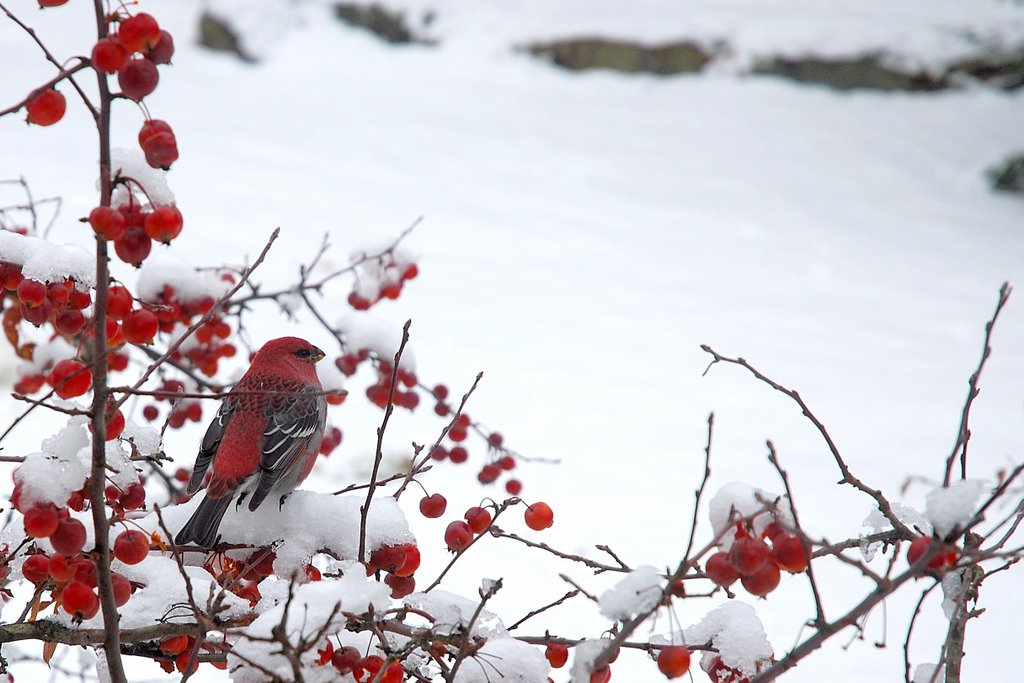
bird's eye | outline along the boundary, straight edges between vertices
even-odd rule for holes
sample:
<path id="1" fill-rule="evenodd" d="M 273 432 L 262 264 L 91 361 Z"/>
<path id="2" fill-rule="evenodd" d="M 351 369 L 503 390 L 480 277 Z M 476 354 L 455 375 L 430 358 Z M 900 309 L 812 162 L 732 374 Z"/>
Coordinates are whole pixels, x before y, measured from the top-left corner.
<path id="1" fill-rule="evenodd" d="M 309 358 L 311 355 L 311 351 L 307 348 L 303 348 L 296 351 L 295 354 L 300 357 L 305 358 Z"/>

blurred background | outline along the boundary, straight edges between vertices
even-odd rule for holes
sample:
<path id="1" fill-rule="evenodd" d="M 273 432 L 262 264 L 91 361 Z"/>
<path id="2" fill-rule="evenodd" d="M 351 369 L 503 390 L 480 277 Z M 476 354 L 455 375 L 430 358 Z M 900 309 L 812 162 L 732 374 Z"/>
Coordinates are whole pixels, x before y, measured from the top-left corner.
<path id="1" fill-rule="evenodd" d="M 456 395 L 485 373 L 466 409 L 519 454 L 524 499 L 550 502 L 556 526 L 537 538 L 566 551 L 597 557 L 605 543 L 630 565 L 674 566 L 685 548 L 702 461 L 708 412 L 716 413 L 710 490 L 737 479 L 776 493 L 782 486 L 766 458 L 765 439 L 772 439 L 790 476 L 803 525 L 815 536 L 837 541 L 859 535 L 871 501 L 835 484 L 840 475 L 816 432 L 794 404 L 735 367 L 713 367 L 699 344 L 740 357 L 801 394 L 825 423 L 854 473 L 892 498 L 916 507 L 940 478 L 1000 284 L 1024 280 L 1024 5 L 1006 1 L 737 0 L 726 2 L 566 0 L 333 2 L 145 0 L 139 4 L 175 36 L 177 52 L 145 106 L 174 127 L 182 157 L 167 176 L 186 223 L 172 253 L 198 267 L 252 260 L 278 225 L 283 233 L 257 278 L 271 288 L 291 283 L 329 235 L 322 273 L 345 264 L 351 250 L 388 243 L 421 216 L 404 245 L 419 257 L 420 277 L 366 315 L 396 329 L 412 318 L 412 344 L 421 381 L 448 384 Z M 62 196 L 49 239 L 88 245 L 91 238 L 77 221 L 96 203 L 96 145 L 87 114 L 68 93 L 68 115 L 53 128 L 25 127 L 20 115 L 0 120 L 0 179 L 24 177 L 38 197 Z M 1024 307 L 1017 293 L 1003 314 L 973 416 L 970 476 L 991 481 L 1022 458 Z M 494 538 L 464 557 L 443 587 L 473 598 L 481 577 L 506 578 L 491 606 L 508 624 L 566 592 L 560 571 L 598 595 L 613 579 Z M 895 599 L 785 676 L 788 682 L 901 680 L 904 640 L 914 594 Z M 969 627 L 963 680 L 1008 680 L 1017 658 L 1004 641 L 1024 606 L 1013 571 L 987 581 L 979 605 L 988 611 Z M 381 412 L 362 401 L 369 373 L 349 380 L 353 397 L 331 413 L 345 440 L 305 485 L 325 492 L 367 477 Z M 444 565 L 443 531 L 448 519 L 486 496 L 506 496 L 475 481 L 487 449 L 477 441 L 467 465 L 439 464 L 422 482 L 450 499 L 446 518 L 425 521 L 406 500 L 430 578 Z M 61 60 L 90 50 L 91 7 L 75 0 L 59 10 L 39 12 L 31 1 L 10 4 Z M 804 580 L 785 577 L 779 590 L 754 604 L 779 657 L 804 637 L 813 606 Z M 0 93 L 12 103 L 54 74 L 29 37 L 10 21 L 0 22 Z M 594 605 L 580 598 L 516 630 L 533 635 L 596 636 L 609 626 Z M 266 305 L 248 316 L 246 334 L 254 345 L 284 333 L 304 335 L 336 355 L 331 339 L 309 319 Z M 425 404 L 394 419 L 386 446 L 396 467 L 416 443 L 432 443 L 443 425 Z M 849 568 L 822 567 L 827 615 L 837 616 L 870 590 Z M 937 599 L 927 602 L 910 649 L 911 664 L 937 661 L 946 624 Z M 145 113 L 123 101 L 115 109 L 113 146 L 132 148 Z M 37 450 L 40 435 L 54 432 L 53 416 L 37 416 L 17 429 L 4 448 Z M 191 466 L 200 433 L 196 427 L 169 433 L 165 449 L 180 465 Z M 660 680 L 645 654 L 626 653 L 615 666 L 615 680 Z M 681 624 L 693 624 L 723 598 L 687 600 L 675 608 Z M 350 281 L 325 290 L 321 305 L 337 319 L 346 313 Z M 706 510 L 700 510 L 699 546 L 711 538 Z M 22 407 L 4 399 L 0 414 L 8 422 Z M 159 668 L 142 662 L 138 679 L 159 678 Z M 7 355 L 0 370 L 11 383 L 16 363 Z M 132 284 L 132 268 L 117 263 L 115 273 Z M 227 674 L 210 670 L 196 679 L 223 680 Z"/>

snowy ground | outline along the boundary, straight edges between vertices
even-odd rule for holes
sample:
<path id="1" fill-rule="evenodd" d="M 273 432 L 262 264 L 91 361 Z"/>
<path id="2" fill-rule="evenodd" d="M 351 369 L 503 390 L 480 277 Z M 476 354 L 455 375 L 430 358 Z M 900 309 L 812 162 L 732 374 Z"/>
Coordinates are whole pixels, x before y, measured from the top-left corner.
<path id="1" fill-rule="evenodd" d="M 827 426 L 856 474 L 893 497 L 920 505 L 926 486 L 899 491 L 909 476 L 936 480 L 953 441 L 968 376 L 978 361 L 983 328 L 1004 279 L 1024 287 L 1024 201 L 989 192 L 983 171 L 1023 145 L 1022 95 L 975 87 L 932 95 L 840 93 L 722 69 L 695 78 L 561 72 L 509 49 L 524 39 L 611 31 L 653 40 L 682 35 L 735 37 L 740 52 L 777 44 L 824 54 L 861 41 L 866 51 L 884 44 L 928 63 L 960 49 L 947 27 L 968 25 L 979 38 L 1024 36 L 1024 7 L 1006 2 L 873 4 L 845 2 L 826 12 L 813 2 L 644 4 L 645 13 L 625 10 L 629 3 L 478 3 L 435 2 L 441 47 L 391 47 L 330 20 L 318 4 L 303 5 L 260 43 L 267 59 L 255 68 L 190 46 L 200 2 L 143 3 L 177 38 L 179 52 L 147 106 L 175 126 L 183 156 L 169 177 L 187 222 L 175 251 L 203 265 L 253 257 L 278 224 L 284 233 L 268 262 L 265 278 L 283 284 L 329 231 L 340 263 L 349 248 L 388 239 L 423 215 L 408 244 L 422 255 L 421 278 L 379 313 L 397 323 L 413 318 L 413 344 L 423 379 L 467 386 L 479 369 L 486 377 L 468 409 L 525 454 L 562 462 L 525 466 L 526 497 L 550 501 L 557 518 L 545 541 L 580 553 L 604 542 L 632 565 L 672 563 L 683 550 L 709 410 L 716 412 L 713 485 L 740 479 L 770 491 L 781 488 L 764 455 L 771 437 L 791 475 L 805 527 L 832 540 L 856 535 L 870 507 L 866 499 L 833 485 L 839 474 L 798 408 L 736 368 L 708 366 L 700 343 L 746 359 L 803 395 Z M 52 129 L 27 128 L 15 118 L 0 119 L 0 178 L 25 176 L 39 195 L 62 194 L 66 203 L 53 235 L 63 242 L 84 239 L 77 218 L 94 202 L 92 147 L 80 110 Z M 994 352 L 973 417 L 972 472 L 984 478 L 1020 459 L 1024 329 L 1024 289 L 1014 295 L 995 333 Z M 909 601 L 897 600 L 869 619 L 862 642 L 839 637 L 783 680 L 899 680 Z M 495 542 L 452 575 L 454 587 L 480 576 L 507 578 L 492 607 L 509 621 L 565 592 L 555 573 L 566 568 Z M 1005 641 L 1024 605 L 1015 577 L 1007 573 L 987 581 L 980 605 L 989 611 L 969 628 L 964 680 L 1006 680 L 1018 666 Z M 358 411 L 351 400 L 339 415 L 347 441 L 308 486 L 329 490 L 365 468 L 379 414 Z M 29 40 L 9 23 L 0 23 L 0 59 L 4 100 L 13 100 L 51 74 Z M 810 607 L 803 581 L 791 580 L 757 607 L 778 655 L 796 643 Z M 536 626 L 568 635 L 596 635 L 598 609 L 581 601 Z M 22 11 L 47 40 L 71 40 L 87 12 L 72 2 L 63 15 Z M 471 470 L 450 468 L 432 482 L 449 496 L 450 511 L 473 505 L 480 495 Z M 937 604 L 932 604 L 911 650 L 914 663 L 935 661 L 944 624 Z M 833 616 L 855 598 L 856 577 L 840 571 L 825 606 Z M 615 680 L 658 680 L 654 666 L 624 654 Z M 392 448 L 433 437 L 436 424 L 396 424 Z M 114 121 L 120 146 L 130 146 L 142 116 L 122 105 Z M 440 546 L 443 523 L 411 518 L 422 547 Z M 258 342 L 285 329 L 276 312 L 266 309 L 250 331 Z M 682 624 L 695 624 L 712 605 L 696 600 L 677 610 Z M 189 462 L 198 436 L 183 432 L 168 444 Z M 572 577 L 599 593 L 610 581 L 571 567 Z M 18 436 L 26 449 L 36 449 L 39 432 L 26 427 Z M 310 326 L 291 329 L 328 343 Z"/>

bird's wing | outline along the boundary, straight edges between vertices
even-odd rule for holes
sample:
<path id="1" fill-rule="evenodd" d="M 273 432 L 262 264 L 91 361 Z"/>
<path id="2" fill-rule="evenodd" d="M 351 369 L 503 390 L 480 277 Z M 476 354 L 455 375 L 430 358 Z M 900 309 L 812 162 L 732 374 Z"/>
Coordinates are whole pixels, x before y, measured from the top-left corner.
<path id="1" fill-rule="evenodd" d="M 248 503 L 249 510 L 255 510 L 282 477 L 305 464 L 305 457 L 317 449 L 323 432 L 326 416 L 326 401 L 317 388 L 308 395 L 291 395 L 273 403 L 267 410 L 267 425 L 263 435 L 260 464 L 261 471 L 258 484 Z"/>
<path id="2" fill-rule="evenodd" d="M 235 403 L 230 396 L 222 402 L 218 411 L 208 428 L 202 440 L 190 480 L 187 489 L 187 494 L 192 495 L 202 488 L 204 477 L 220 444 L 228 424 L 235 411 Z"/>

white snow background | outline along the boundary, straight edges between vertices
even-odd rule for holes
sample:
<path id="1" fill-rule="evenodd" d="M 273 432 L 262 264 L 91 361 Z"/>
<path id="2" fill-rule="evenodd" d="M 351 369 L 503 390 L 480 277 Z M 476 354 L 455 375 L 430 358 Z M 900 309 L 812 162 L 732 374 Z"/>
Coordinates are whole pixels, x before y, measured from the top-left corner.
<path id="1" fill-rule="evenodd" d="M 963 51 L 962 35 L 1021 41 L 1024 8 L 1011 2 L 728 2 L 435 2 L 437 47 L 392 47 L 332 19 L 323 4 L 218 3 L 250 22 L 276 17 L 256 46 L 265 59 L 256 66 L 194 47 L 200 1 L 151 0 L 141 4 L 175 35 L 177 53 L 146 106 L 175 127 L 182 156 L 167 177 L 186 221 L 172 252 L 198 266 L 252 260 L 276 225 L 283 231 L 258 279 L 277 285 L 289 283 L 330 231 L 335 267 L 353 249 L 387 240 L 423 215 L 407 245 L 421 256 L 419 278 L 373 312 L 397 325 L 410 318 L 418 372 L 426 382 L 447 382 L 458 395 L 481 369 L 486 376 L 467 408 L 522 454 L 561 461 L 520 465 L 525 498 L 552 504 L 556 525 L 533 538 L 599 558 L 594 544 L 607 544 L 633 567 L 674 565 L 685 547 L 709 411 L 716 411 L 712 490 L 735 479 L 775 492 L 782 486 L 766 459 L 765 438 L 772 438 L 792 481 L 800 520 L 811 533 L 836 540 L 857 535 L 871 506 L 867 498 L 833 484 L 840 476 L 814 429 L 791 402 L 736 367 L 708 366 L 701 342 L 748 361 L 801 394 L 827 426 L 855 474 L 894 499 L 922 510 L 954 440 L 959 414 L 1001 281 L 1024 287 L 1024 201 L 990 192 L 983 172 L 1024 145 L 1024 91 L 1008 93 L 977 85 L 935 94 L 837 92 L 744 73 L 747 56 L 769 50 L 822 55 L 888 47 L 909 63 L 934 64 Z M 61 195 L 65 203 L 50 238 L 89 245 L 87 230 L 76 221 L 95 204 L 95 144 L 86 113 L 70 99 L 67 118 L 52 128 L 25 127 L 20 115 L 0 120 L 0 178 L 26 177 L 37 196 Z M 525 40 L 596 33 L 653 40 L 690 36 L 734 40 L 733 58 L 705 74 L 668 77 L 561 71 L 511 49 Z M 994 349 L 972 417 L 970 477 L 988 481 L 1020 458 L 1024 377 L 1024 289 L 1017 289 L 995 332 Z M 441 587 L 472 598 L 482 577 L 504 577 L 505 588 L 487 605 L 508 624 L 569 590 L 556 576 L 563 570 L 598 596 L 623 577 L 592 574 L 504 541 L 491 540 L 470 551 Z M 861 682 L 902 679 L 902 640 L 915 596 L 907 594 L 872 612 L 860 641 L 848 630 L 806 660 L 783 680 Z M 1016 570 L 986 580 L 979 605 L 988 611 L 969 625 L 963 680 L 1008 680 L 1020 666 L 1004 635 L 1017 632 L 1024 603 Z M 425 521 L 415 512 L 416 492 L 402 499 L 424 555 L 423 584 L 444 565 L 443 526 L 484 494 L 474 480 L 484 450 L 477 444 L 470 466 L 440 465 L 422 481 L 450 498 L 445 518 Z M 354 398 L 331 414 L 346 434 L 344 443 L 304 486 L 326 492 L 366 476 L 380 414 Z M 767 602 L 739 596 L 757 610 L 778 658 L 797 642 L 814 610 L 804 578 L 786 576 Z M 54 73 L 26 34 L 0 20 L 0 92 L 6 106 Z M 41 13 L 28 1 L 11 4 L 63 58 L 88 51 L 91 9 L 84 1 Z M 596 637 L 608 624 L 595 605 L 579 599 L 512 632 Z M 329 349 L 331 340 L 306 319 L 292 327 L 270 306 L 247 318 L 253 342 L 293 332 Z M 821 571 L 827 616 L 835 618 L 870 589 L 852 570 Z M 399 412 L 389 433 L 389 453 L 433 440 L 440 425 L 424 402 L 414 420 Z M 936 596 L 917 625 L 911 665 L 936 662 L 946 623 Z M 5 443 L 5 455 L 39 450 L 40 435 L 54 432 L 52 416 L 35 415 Z M 643 654 L 624 653 L 613 667 L 615 681 L 663 680 Z M 114 109 L 114 146 L 132 147 L 143 115 L 123 101 Z M 198 427 L 169 435 L 167 452 L 190 466 L 200 434 Z M 683 627 L 695 625 L 718 603 L 694 598 L 675 608 Z M 136 679 L 161 678 L 155 664 L 133 663 Z M 3 401 L 0 415 L 6 424 L 24 405 Z M 226 674 L 204 667 L 193 680 L 225 680 Z M 42 670 L 18 664 L 15 678 L 29 681 Z M 503 526 L 528 534 L 516 510 Z M 698 544 L 712 538 L 705 508 Z M 908 476 L 925 478 L 903 492 Z"/>

